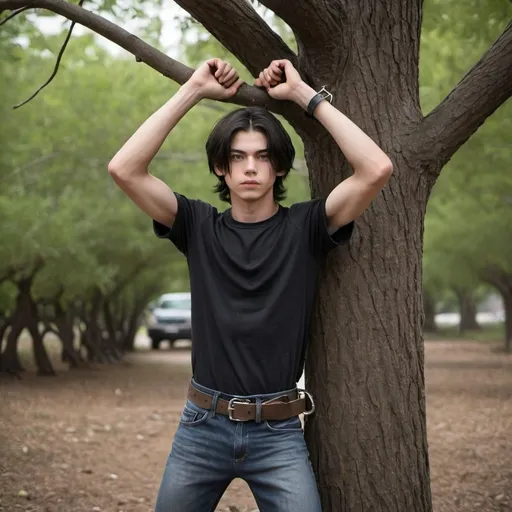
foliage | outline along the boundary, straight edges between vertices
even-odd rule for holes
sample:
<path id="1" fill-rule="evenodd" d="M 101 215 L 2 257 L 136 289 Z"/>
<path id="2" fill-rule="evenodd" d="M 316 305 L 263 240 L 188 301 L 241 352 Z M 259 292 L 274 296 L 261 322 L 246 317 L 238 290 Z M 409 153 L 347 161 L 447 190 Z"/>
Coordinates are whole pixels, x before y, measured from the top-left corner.
<path id="1" fill-rule="evenodd" d="M 510 272 L 510 227 L 512 220 L 512 179 L 509 171 L 512 152 L 510 141 L 512 106 L 509 102 L 502 106 L 456 154 L 438 179 L 429 202 L 425 222 L 424 257 L 424 282 L 428 289 L 439 291 L 455 287 L 467 290 L 474 290 L 481 281 L 481 271 L 492 263 Z M 463 5 L 471 10 L 472 16 L 461 16 L 459 3 L 431 1 L 425 3 L 426 21 L 422 37 L 422 65 L 420 69 L 421 99 L 426 113 L 437 105 L 504 28 L 512 12 L 512 6 L 506 2 L 487 2 L 484 8 L 482 1 Z"/>

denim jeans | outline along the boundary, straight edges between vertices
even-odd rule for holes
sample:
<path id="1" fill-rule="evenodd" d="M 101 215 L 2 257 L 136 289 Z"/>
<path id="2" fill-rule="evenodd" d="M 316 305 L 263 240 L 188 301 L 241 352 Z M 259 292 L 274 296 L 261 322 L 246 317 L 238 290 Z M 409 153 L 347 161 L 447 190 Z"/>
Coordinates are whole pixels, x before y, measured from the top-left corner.
<path id="1" fill-rule="evenodd" d="M 237 477 L 247 481 L 261 512 L 321 512 L 320 500 L 299 417 L 297 416 L 281 421 L 261 421 L 235 422 L 224 416 L 202 408 L 188 400 L 183 411 L 163 476 L 154 512 L 213 512 L 224 492 L 232 480 Z M 196 388 L 213 396 L 229 400 L 234 396 L 222 394 L 195 383 Z M 246 398 L 266 400 L 280 396 L 284 392 Z"/>

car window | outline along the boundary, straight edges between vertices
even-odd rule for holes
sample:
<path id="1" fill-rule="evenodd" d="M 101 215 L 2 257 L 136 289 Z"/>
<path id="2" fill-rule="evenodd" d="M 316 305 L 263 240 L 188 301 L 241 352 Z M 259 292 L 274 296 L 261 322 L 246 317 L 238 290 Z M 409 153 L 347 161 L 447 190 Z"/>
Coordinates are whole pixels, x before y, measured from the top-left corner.
<path id="1" fill-rule="evenodd" d="M 188 299 L 179 299 L 181 300 L 173 299 L 168 299 L 161 302 L 158 307 L 164 309 L 172 309 L 191 310 L 191 301 Z"/>

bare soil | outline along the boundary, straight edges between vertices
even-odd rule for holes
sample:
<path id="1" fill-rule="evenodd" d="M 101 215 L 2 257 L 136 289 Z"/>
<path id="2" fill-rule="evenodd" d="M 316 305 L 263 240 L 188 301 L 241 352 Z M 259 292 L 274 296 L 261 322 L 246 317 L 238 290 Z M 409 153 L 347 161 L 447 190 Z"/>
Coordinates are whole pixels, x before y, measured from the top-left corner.
<path id="1" fill-rule="evenodd" d="M 70 372 L 53 357 L 58 377 L 37 377 L 29 360 L 22 380 L 0 377 L 0 512 L 55 512 L 152 512 L 162 472 L 178 422 L 190 375 L 190 353 L 188 347 L 153 352 L 143 348 L 120 364 Z M 512 511 L 512 357 L 498 352 L 493 344 L 465 342 L 437 342 L 426 342 L 428 423 L 433 500 L 435 512 Z M 218 506 L 217 511 L 249 512 L 257 509 L 246 483 L 234 481 Z M 50 351 L 55 355 L 56 344 Z"/>

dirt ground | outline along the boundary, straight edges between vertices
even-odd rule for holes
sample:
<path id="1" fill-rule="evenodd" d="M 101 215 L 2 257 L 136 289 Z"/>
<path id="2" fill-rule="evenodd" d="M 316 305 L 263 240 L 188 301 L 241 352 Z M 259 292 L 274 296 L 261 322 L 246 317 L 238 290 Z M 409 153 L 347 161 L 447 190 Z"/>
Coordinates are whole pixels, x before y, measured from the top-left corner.
<path id="1" fill-rule="evenodd" d="M 57 378 L 37 377 L 32 367 L 20 380 L 0 377 L 0 511 L 53 512 L 152 512 L 159 482 L 183 404 L 190 374 L 190 353 L 187 347 L 155 352 L 144 350 L 129 356 L 121 365 L 69 372 L 56 363 Z M 493 345 L 467 342 L 428 342 L 426 346 L 427 372 L 428 431 L 434 508 L 435 512 L 512 511 L 512 357 L 495 352 Z M 217 511 L 250 512 L 257 508 L 245 482 L 234 481 L 218 506 Z"/>

